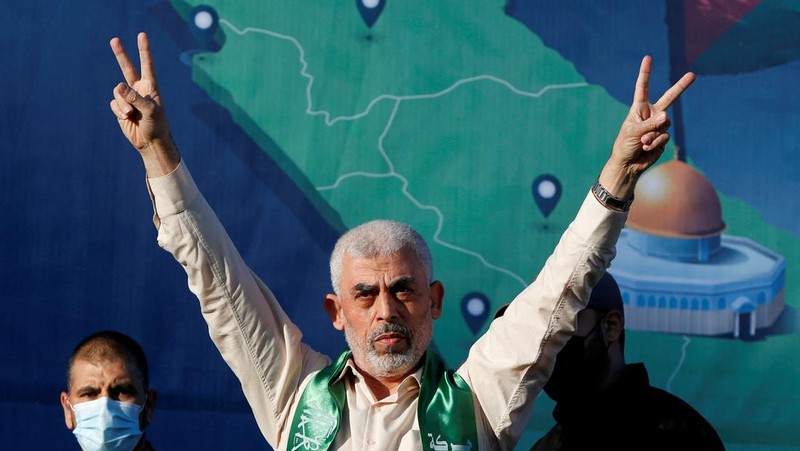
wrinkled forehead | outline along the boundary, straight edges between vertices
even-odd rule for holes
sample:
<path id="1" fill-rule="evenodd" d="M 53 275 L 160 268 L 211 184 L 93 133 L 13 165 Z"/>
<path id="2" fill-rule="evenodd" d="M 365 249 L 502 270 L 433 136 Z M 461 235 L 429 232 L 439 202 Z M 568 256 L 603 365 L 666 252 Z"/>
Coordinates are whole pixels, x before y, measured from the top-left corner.
<path id="1" fill-rule="evenodd" d="M 380 254 L 367 257 L 355 256 L 349 253 L 345 253 L 342 266 L 343 272 L 342 284 L 344 289 L 354 283 L 372 283 L 380 281 L 388 282 L 401 278 L 411 278 L 420 283 L 427 282 L 424 269 L 415 252 L 409 247 L 405 247 L 396 252 L 386 255 Z"/>
<path id="2" fill-rule="evenodd" d="M 72 384 L 73 388 L 85 386 L 101 387 L 115 384 L 125 382 L 133 383 L 143 387 L 142 375 L 135 365 L 122 358 L 100 359 L 90 359 L 77 357 L 72 365 Z"/>

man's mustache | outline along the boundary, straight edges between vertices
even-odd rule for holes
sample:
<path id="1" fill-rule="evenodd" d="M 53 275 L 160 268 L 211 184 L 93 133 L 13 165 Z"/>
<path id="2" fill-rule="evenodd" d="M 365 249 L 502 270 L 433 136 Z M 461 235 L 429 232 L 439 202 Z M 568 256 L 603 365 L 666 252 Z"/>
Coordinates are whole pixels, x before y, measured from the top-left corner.
<path id="1" fill-rule="evenodd" d="M 411 340 L 412 336 L 412 332 L 409 328 L 399 324 L 395 323 L 387 323 L 371 331 L 368 337 L 368 342 L 372 343 L 380 336 L 384 334 L 393 333 L 403 335 L 406 339 Z"/>

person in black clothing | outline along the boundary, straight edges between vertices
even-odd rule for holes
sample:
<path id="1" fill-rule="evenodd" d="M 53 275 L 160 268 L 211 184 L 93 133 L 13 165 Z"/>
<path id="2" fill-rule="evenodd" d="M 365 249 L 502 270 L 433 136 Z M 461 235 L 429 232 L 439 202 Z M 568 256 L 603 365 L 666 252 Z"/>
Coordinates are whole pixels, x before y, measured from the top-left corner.
<path id="1" fill-rule="evenodd" d="M 624 357 L 624 317 L 623 304 L 619 288 L 612 276 L 606 273 L 592 292 L 587 308 L 579 314 L 575 334 L 557 356 L 554 370 L 543 390 L 557 403 L 552 413 L 557 424 L 533 445 L 531 451 L 578 450 L 724 450 L 724 445 L 713 427 L 702 415 L 681 399 L 661 389 L 651 386 L 646 368 L 642 363 L 626 364 Z M 502 308 L 496 316 L 503 314 Z"/>

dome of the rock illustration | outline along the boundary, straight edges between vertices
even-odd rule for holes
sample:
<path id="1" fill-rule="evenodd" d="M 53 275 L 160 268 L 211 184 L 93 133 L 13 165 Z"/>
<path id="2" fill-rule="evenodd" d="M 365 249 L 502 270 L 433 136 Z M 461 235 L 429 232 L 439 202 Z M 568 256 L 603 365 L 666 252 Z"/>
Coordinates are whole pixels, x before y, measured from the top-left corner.
<path id="1" fill-rule="evenodd" d="M 636 188 L 635 201 L 630 211 L 626 226 L 651 235 L 680 238 L 698 238 L 721 234 L 725 229 L 720 202 L 714 187 L 702 174 L 684 162 L 675 159 L 655 167 L 643 175 Z"/>
<path id="2" fill-rule="evenodd" d="M 634 330 L 713 336 L 752 337 L 760 330 L 767 331 L 782 313 L 785 305 L 785 260 L 783 256 L 747 238 L 725 234 L 720 198 L 707 178 L 684 162 L 676 159 L 653 168 L 641 177 L 635 190 L 635 199 L 617 245 L 617 256 L 609 269 L 619 285 L 623 300 L 627 328 Z"/>

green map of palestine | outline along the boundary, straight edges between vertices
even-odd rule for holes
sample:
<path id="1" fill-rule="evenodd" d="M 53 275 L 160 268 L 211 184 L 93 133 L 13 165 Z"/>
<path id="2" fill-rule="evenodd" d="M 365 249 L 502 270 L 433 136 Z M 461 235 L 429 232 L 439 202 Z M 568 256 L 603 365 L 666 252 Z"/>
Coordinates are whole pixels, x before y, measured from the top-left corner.
<path id="1" fill-rule="evenodd" d="M 533 33 L 503 13 L 503 1 L 477 2 L 465 9 L 460 1 L 426 2 L 426 9 L 404 1 L 392 2 L 370 32 L 349 0 L 310 5 L 305 2 L 211 2 L 172 2 L 182 14 L 197 4 L 209 4 L 219 11 L 225 42 L 220 52 L 196 55 L 193 64 L 193 79 L 232 114 L 235 120 L 287 172 L 332 225 L 344 229 L 374 218 L 387 217 L 410 223 L 428 239 L 436 266 L 436 275 L 447 287 L 444 317 L 436 324 L 434 340 L 451 367 L 461 362 L 476 337 L 461 318 L 460 301 L 468 292 L 481 291 L 490 299 L 492 311 L 512 299 L 537 272 L 572 218 L 607 156 L 627 107 L 614 100 L 601 86 L 588 85 L 572 64 L 544 45 Z M 669 388 L 705 414 L 727 439 L 769 435 L 775 441 L 791 437 L 800 415 L 787 399 L 800 372 L 791 362 L 800 342 L 797 335 L 777 335 L 758 343 L 712 338 L 683 336 L 632 332 L 625 352 L 629 361 L 647 361 L 653 385 Z M 791 309 L 797 304 L 798 240 L 764 224 L 755 210 L 736 200 L 720 195 L 729 234 L 746 236 L 786 256 L 786 300 Z M 543 172 L 555 175 L 563 184 L 562 200 L 546 220 L 531 198 L 531 181 Z M 550 407 L 542 396 L 532 422 L 548 428 Z M 699 384 L 695 375 L 710 371 L 725 377 Z M 746 403 L 751 421 L 735 417 Z M 753 392 L 758 401 L 731 395 Z M 655 61 L 655 70 L 666 70 L 665 62 Z M 619 75 L 629 78 L 632 90 L 636 73 Z M 708 355 L 714 355 L 715 368 L 708 368 Z M 743 353 L 749 364 L 742 368 Z"/>
<path id="2" fill-rule="evenodd" d="M 392 3 L 392 14 L 385 13 L 371 38 L 351 2 L 329 2 L 337 11 L 318 18 L 308 15 L 313 9 L 296 2 L 265 6 L 239 2 L 219 10 L 226 41 L 220 52 L 195 58 L 194 77 L 282 166 L 331 221 L 349 227 L 374 218 L 389 217 L 409 223 L 430 240 L 438 277 L 448 289 L 444 320 L 437 324 L 435 339 L 451 365 L 462 360 L 475 337 L 461 319 L 460 298 L 476 289 L 487 293 L 495 308 L 511 300 L 535 275 L 572 218 L 604 162 L 626 109 L 597 86 L 589 86 L 573 67 L 524 28 L 505 17 L 500 4 L 482 9 L 448 8 L 444 2 L 432 2 L 439 9 L 422 18 L 402 2 Z M 546 221 L 532 200 L 531 181 L 541 173 L 551 173 L 565 183 L 559 205 Z M 566 122 L 562 111 L 575 111 Z"/>

